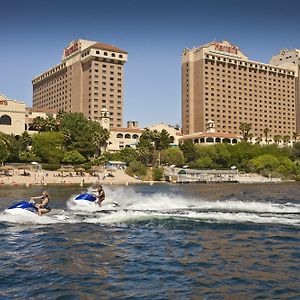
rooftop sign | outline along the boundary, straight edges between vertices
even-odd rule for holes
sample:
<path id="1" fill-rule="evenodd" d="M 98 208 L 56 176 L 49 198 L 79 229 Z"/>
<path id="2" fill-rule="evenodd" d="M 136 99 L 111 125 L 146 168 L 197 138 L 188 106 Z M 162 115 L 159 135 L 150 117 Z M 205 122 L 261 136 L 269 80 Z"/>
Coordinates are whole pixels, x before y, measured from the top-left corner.
<path id="1" fill-rule="evenodd" d="M 64 49 L 64 56 L 66 57 L 78 51 L 80 47 L 79 48 L 79 43 L 80 42 L 76 41 L 68 47 Z"/>
<path id="2" fill-rule="evenodd" d="M 237 47 L 233 45 L 227 44 L 229 45 L 224 45 L 224 44 L 220 42 L 216 42 L 214 44 L 215 46 L 215 50 L 223 52 L 231 53 L 232 54 L 236 54 L 237 56 L 238 52 L 238 47 Z"/>

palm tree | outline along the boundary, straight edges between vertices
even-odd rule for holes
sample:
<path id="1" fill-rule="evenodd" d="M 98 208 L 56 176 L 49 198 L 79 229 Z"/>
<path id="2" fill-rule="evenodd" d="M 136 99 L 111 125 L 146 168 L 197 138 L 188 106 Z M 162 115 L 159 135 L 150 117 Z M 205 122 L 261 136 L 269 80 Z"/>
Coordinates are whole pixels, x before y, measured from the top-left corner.
<path id="1" fill-rule="evenodd" d="M 102 130 L 94 132 L 93 135 L 93 143 L 96 147 L 95 156 L 96 157 L 102 154 L 101 153 L 106 151 L 107 144 L 108 138 L 109 140 L 110 132 L 106 129 L 102 129 Z"/>
<path id="2" fill-rule="evenodd" d="M 262 143 L 262 138 L 261 137 L 257 137 L 256 140 L 256 144 L 259 145 L 260 145 L 261 141 Z"/>
<path id="3" fill-rule="evenodd" d="M 280 135 L 275 135 L 274 137 L 274 141 L 278 146 L 281 141 L 282 139 L 282 136 Z"/>
<path id="4" fill-rule="evenodd" d="M 288 135 L 284 135 L 282 138 L 284 145 L 287 145 L 288 144 L 290 140 L 290 136 Z"/>
<path id="5" fill-rule="evenodd" d="M 296 143 L 297 141 L 298 133 L 297 132 L 293 132 L 293 142 Z"/>
<path id="6" fill-rule="evenodd" d="M 22 134 L 21 138 L 21 142 L 24 149 L 27 150 L 29 146 L 30 146 L 32 142 L 32 138 L 31 137 L 27 131 L 24 131 Z"/>
<path id="7" fill-rule="evenodd" d="M 48 116 L 46 120 L 45 121 L 45 130 L 49 131 L 53 131 L 57 130 L 57 122 L 55 118 L 51 116 Z"/>
<path id="8" fill-rule="evenodd" d="M 265 136 L 265 140 L 266 144 L 269 144 L 268 137 L 268 133 L 269 135 L 270 129 L 269 128 L 265 128 L 264 131 Z"/>
<path id="9" fill-rule="evenodd" d="M 66 150 L 67 148 L 67 147 L 69 144 L 72 138 L 71 132 L 67 129 L 63 129 L 61 132 L 63 137 L 65 148 Z"/>
<path id="10" fill-rule="evenodd" d="M 44 131 L 45 125 L 45 119 L 43 119 L 43 118 L 39 116 L 35 118 L 32 125 L 33 129 L 38 131 L 40 133 L 43 129 Z"/>
<path id="11" fill-rule="evenodd" d="M 243 136 L 243 140 L 246 142 L 248 141 L 250 132 L 252 128 L 252 124 L 250 123 L 241 123 L 239 127 L 240 131 L 241 131 Z"/>

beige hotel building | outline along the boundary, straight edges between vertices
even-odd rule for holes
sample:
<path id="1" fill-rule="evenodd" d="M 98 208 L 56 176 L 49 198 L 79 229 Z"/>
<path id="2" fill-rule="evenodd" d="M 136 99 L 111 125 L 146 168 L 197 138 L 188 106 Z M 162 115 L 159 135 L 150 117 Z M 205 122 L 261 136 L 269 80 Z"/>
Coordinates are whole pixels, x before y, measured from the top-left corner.
<path id="1" fill-rule="evenodd" d="M 214 121 L 216 132 L 220 132 L 237 135 L 241 135 L 239 128 L 241 123 L 252 123 L 252 133 L 254 138 L 261 137 L 264 141 L 264 128 L 270 129 L 269 136 L 271 140 L 276 135 L 288 135 L 292 138 L 297 126 L 298 132 L 300 132 L 299 123 L 300 119 L 296 117 L 299 100 L 299 88 L 298 64 L 288 63 L 286 60 L 284 64 L 278 60 L 277 67 L 272 59 L 273 64 L 266 64 L 249 60 L 240 50 L 237 46 L 231 44 L 226 41 L 221 42 L 211 42 L 201 47 L 190 49 L 185 49 L 182 54 L 182 126 L 184 135 L 205 131 L 205 127 L 208 122 Z"/>
<path id="2" fill-rule="evenodd" d="M 36 76 L 32 81 L 33 89 L 33 107 L 41 109 L 62 110 L 69 112 L 81 112 L 88 118 L 94 120 L 99 120 L 101 109 L 104 108 L 109 112 L 109 125 L 113 127 L 122 127 L 123 121 L 123 107 L 124 73 L 123 69 L 127 59 L 127 52 L 114 46 L 96 42 L 79 39 L 79 40 L 72 42 L 64 50 L 61 63 L 40 75 Z"/>

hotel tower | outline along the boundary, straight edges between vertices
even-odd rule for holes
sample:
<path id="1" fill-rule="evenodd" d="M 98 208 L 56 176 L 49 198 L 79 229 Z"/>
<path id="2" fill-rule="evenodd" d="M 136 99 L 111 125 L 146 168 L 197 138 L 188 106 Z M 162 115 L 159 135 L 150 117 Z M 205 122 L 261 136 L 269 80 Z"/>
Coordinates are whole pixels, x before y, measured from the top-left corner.
<path id="1" fill-rule="evenodd" d="M 223 42 L 211 42 L 201 47 L 190 49 L 185 49 L 182 54 L 182 120 L 183 134 L 191 134 L 204 131 L 207 123 L 213 121 L 217 132 L 221 132 L 239 135 L 241 134 L 239 127 L 241 123 L 251 123 L 253 138 L 264 137 L 264 130 L 268 127 L 270 140 L 276 135 L 289 135 L 291 138 L 299 125 L 296 121 L 296 110 L 299 102 L 298 89 L 299 85 L 298 68 L 295 64 L 288 64 L 282 65 L 268 64 L 252 61 L 240 51 L 238 47 L 224 40 Z"/>
<path id="2" fill-rule="evenodd" d="M 109 116 L 109 122 L 111 127 L 122 127 L 123 121 L 123 100 L 124 80 L 123 69 L 127 59 L 127 52 L 114 46 L 96 42 L 79 39 L 70 43 L 64 50 L 61 63 L 40 75 L 36 76 L 32 81 L 33 87 L 33 106 L 34 108 L 63 110 L 67 112 L 82 112 L 87 118 L 98 121 L 101 117 L 101 109 L 107 109 Z"/>

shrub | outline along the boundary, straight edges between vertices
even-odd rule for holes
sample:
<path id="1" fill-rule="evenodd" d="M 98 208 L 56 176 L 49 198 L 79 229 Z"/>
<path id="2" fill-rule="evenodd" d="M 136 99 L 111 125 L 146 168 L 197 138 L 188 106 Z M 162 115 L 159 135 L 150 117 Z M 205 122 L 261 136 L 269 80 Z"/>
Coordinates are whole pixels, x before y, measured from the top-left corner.
<path id="1" fill-rule="evenodd" d="M 152 179 L 155 181 L 161 181 L 163 177 L 164 171 L 162 168 L 153 168 L 152 171 Z"/>
<path id="2" fill-rule="evenodd" d="M 76 150 L 72 150 L 65 153 L 62 161 L 63 163 L 76 164 L 81 164 L 85 162 L 85 158 Z"/>
<path id="3" fill-rule="evenodd" d="M 42 164 L 42 168 L 45 170 L 51 171 L 55 171 L 59 169 L 61 166 L 60 164 Z"/>
<path id="4" fill-rule="evenodd" d="M 146 166 L 141 163 L 142 162 L 136 161 L 132 161 L 134 162 L 131 162 L 126 170 L 126 173 L 131 176 L 135 175 L 138 176 L 145 176 L 147 174 L 147 170 Z"/>

